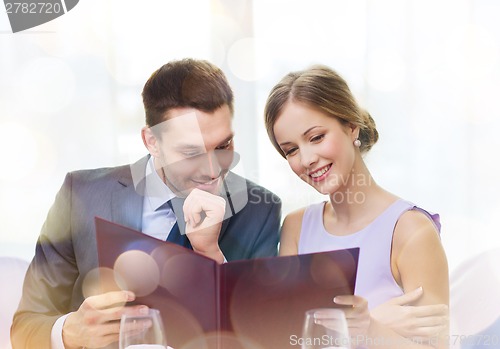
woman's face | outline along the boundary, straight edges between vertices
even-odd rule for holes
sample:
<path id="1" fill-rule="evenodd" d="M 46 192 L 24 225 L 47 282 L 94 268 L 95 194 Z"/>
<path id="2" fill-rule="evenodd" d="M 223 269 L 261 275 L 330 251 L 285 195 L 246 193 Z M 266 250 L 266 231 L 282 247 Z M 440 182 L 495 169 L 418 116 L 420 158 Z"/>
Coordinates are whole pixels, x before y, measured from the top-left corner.
<path id="1" fill-rule="evenodd" d="M 292 170 L 303 180 L 312 186 L 322 194 L 332 194 L 349 184 L 353 167 L 359 150 L 353 145 L 353 141 L 357 138 L 359 131 L 358 127 L 343 125 L 337 118 L 331 117 L 318 110 L 314 109 L 303 103 L 288 101 L 284 107 L 274 126 L 274 131 L 277 142 L 283 151 Z"/>

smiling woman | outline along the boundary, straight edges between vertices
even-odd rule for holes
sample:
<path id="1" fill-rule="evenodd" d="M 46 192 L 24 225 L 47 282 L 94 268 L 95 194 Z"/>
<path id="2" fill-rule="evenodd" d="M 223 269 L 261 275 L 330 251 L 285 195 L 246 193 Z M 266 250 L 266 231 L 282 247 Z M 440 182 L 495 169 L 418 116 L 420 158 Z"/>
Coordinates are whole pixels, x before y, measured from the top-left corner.
<path id="1" fill-rule="evenodd" d="M 336 297 L 334 303 L 353 306 L 345 309 L 351 336 L 356 338 L 357 344 L 372 347 L 373 339 L 381 336 L 385 341 L 397 341 L 398 347 L 411 348 L 416 344 L 412 340 L 418 337 L 423 345 L 445 348 L 447 335 L 448 273 L 446 257 L 439 239 L 440 224 L 438 215 L 433 215 L 413 204 L 381 188 L 373 179 L 362 157 L 379 138 L 374 119 L 358 105 L 345 81 L 336 72 L 325 66 L 317 65 L 305 70 L 289 73 L 270 91 L 265 110 L 265 122 L 270 140 L 296 175 L 319 192 L 329 196 L 329 201 L 311 205 L 287 215 L 283 223 L 280 244 L 280 256 L 349 248 L 360 248 L 360 257 L 356 282 L 355 294 Z M 401 326 L 399 321 L 393 321 L 403 315 L 411 319 L 409 326 Z M 401 305 L 412 304 L 419 313 L 410 314 Z M 426 323 L 414 323 L 423 315 Z"/>

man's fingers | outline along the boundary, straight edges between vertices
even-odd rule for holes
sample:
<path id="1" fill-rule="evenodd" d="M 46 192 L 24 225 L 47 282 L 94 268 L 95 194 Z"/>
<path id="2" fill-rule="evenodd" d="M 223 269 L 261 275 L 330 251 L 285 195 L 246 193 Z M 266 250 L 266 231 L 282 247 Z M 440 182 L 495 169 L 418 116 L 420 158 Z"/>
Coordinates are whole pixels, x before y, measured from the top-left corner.
<path id="1" fill-rule="evenodd" d="M 120 319 L 123 314 L 129 314 L 138 315 L 147 313 L 149 307 L 143 306 L 132 306 L 134 307 L 116 308 L 111 308 L 104 310 L 96 310 L 93 312 L 93 320 L 86 324 L 86 333 L 85 337 L 89 338 L 89 343 L 92 343 L 92 345 L 87 344 L 87 347 L 101 347 L 109 344 L 117 340 L 120 332 Z M 140 321 L 136 324 L 132 325 L 130 329 L 126 332 L 138 333 L 137 329 L 140 328 L 144 329 L 151 326 L 149 323 L 141 323 Z"/>
<path id="2" fill-rule="evenodd" d="M 142 332 L 144 332 L 148 329 L 154 325 L 150 319 L 145 319 L 143 320 L 139 320 L 131 322 L 128 322 L 124 324 L 122 329 L 121 329 L 123 334 L 127 336 L 131 336 L 136 335 Z"/>
<path id="3" fill-rule="evenodd" d="M 108 292 L 100 295 L 92 296 L 86 299 L 84 303 L 85 303 L 92 308 L 97 310 L 111 308 L 117 306 L 124 306 L 127 302 L 134 301 L 135 297 L 134 293 L 130 291 L 114 291 L 112 292 Z"/>
<path id="4" fill-rule="evenodd" d="M 201 214 L 198 212 L 192 212 L 191 216 L 190 223 L 193 227 L 196 227 L 201 221 Z"/>
<path id="5" fill-rule="evenodd" d="M 99 310 L 100 316 L 100 322 L 102 323 L 116 321 L 120 321 L 122 314 L 133 315 L 144 315 L 148 313 L 148 307 L 143 305 L 135 305 L 137 306 L 117 307 Z"/>
<path id="6" fill-rule="evenodd" d="M 193 189 L 184 202 L 183 209 L 185 220 L 191 228 L 195 228 L 205 223 L 206 226 L 210 226 L 216 224 L 221 223 L 224 217 L 226 202 L 222 197 L 197 189 Z"/>
<path id="7" fill-rule="evenodd" d="M 118 335 L 120 331 L 120 321 L 110 321 L 112 322 L 107 322 L 98 326 L 95 327 L 95 331 L 93 334 L 94 337 L 106 337 L 112 335 Z"/>
<path id="8" fill-rule="evenodd" d="M 109 345 L 113 343 L 118 342 L 119 338 L 119 330 L 118 332 L 101 336 L 94 336 L 88 339 L 86 343 L 86 347 L 89 348 L 101 348 Z"/>

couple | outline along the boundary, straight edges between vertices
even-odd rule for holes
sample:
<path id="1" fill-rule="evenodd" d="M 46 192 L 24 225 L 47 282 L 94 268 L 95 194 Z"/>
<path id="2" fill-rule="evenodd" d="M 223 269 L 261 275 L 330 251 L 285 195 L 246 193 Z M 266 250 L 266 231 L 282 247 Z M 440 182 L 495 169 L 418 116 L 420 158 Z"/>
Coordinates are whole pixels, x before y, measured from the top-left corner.
<path id="1" fill-rule="evenodd" d="M 93 295 L 85 293 L 85 283 L 97 266 L 94 217 L 98 216 L 141 231 L 156 238 L 178 243 L 219 262 L 276 255 L 280 239 L 279 255 L 315 252 L 350 247 L 361 247 L 356 294 L 336 297 L 334 302 L 344 305 L 351 335 L 358 339 L 357 346 L 376 346 L 369 338 L 392 338 L 399 347 L 445 346 L 431 340 L 447 333 L 448 278 L 446 260 L 438 237 L 439 223 L 437 217 L 385 191 L 374 182 L 361 157 L 378 139 L 373 119 L 357 105 L 344 80 L 327 67 L 316 66 L 301 72 L 287 74 L 271 91 L 265 109 L 265 123 L 271 141 L 296 174 L 319 192 L 329 195 L 330 200 L 292 213 L 286 217 L 280 230 L 280 199 L 267 190 L 229 171 L 238 160 L 234 149 L 232 125 L 233 93 L 222 71 L 207 61 L 186 59 L 168 63 L 153 73 L 145 85 L 142 94 L 147 123 L 140 133 L 150 155 L 129 166 L 73 172 L 68 174 L 50 210 L 37 243 L 35 256 L 26 275 L 22 298 L 11 329 L 13 348 L 97 348 L 116 345 L 119 329 L 117 321 L 123 313 L 139 313 L 148 308 L 142 305 L 118 306 L 134 300 L 135 295 L 127 290 Z M 417 345 L 409 339 L 419 339 Z"/>

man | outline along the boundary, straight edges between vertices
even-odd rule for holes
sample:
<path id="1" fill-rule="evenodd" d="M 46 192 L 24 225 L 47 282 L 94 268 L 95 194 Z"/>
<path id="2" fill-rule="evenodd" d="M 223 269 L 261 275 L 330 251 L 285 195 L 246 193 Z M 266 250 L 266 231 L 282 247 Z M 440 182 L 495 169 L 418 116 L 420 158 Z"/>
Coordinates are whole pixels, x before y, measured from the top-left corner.
<path id="1" fill-rule="evenodd" d="M 94 220 L 96 216 L 130 227 L 157 238 L 176 242 L 219 262 L 276 255 L 278 241 L 281 205 L 279 198 L 265 189 L 230 172 L 238 157 L 233 150 L 233 133 L 231 125 L 233 110 L 233 94 L 222 71 L 208 62 L 189 59 L 168 63 L 156 71 L 146 83 L 142 93 L 146 116 L 146 126 L 142 130 L 142 137 L 150 155 L 129 166 L 72 172 L 68 174 L 49 213 L 37 243 L 35 256 L 26 275 L 22 299 L 12 325 L 11 335 L 14 348 L 98 348 L 116 345 L 119 331 L 119 319 L 123 313 L 141 313 L 148 308 L 142 305 L 123 306 L 136 298 L 130 291 L 117 291 L 94 295 L 85 291 L 89 276 L 94 274 L 98 266 Z"/>

